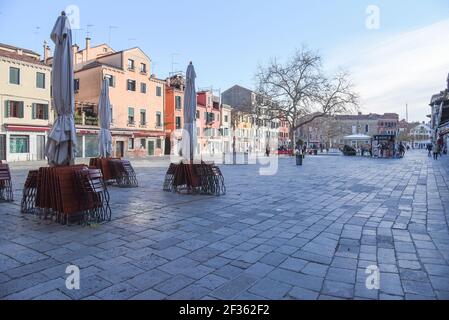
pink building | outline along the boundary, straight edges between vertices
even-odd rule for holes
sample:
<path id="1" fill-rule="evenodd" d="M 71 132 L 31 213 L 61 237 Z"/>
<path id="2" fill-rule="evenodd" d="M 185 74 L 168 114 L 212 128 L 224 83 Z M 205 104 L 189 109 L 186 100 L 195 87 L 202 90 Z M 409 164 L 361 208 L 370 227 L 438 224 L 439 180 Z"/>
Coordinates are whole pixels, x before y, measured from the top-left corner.
<path id="1" fill-rule="evenodd" d="M 222 152 L 223 140 L 220 131 L 221 124 L 220 113 L 220 105 L 219 98 L 213 96 L 212 91 L 202 91 L 197 93 L 197 152 L 200 154 L 209 154 L 214 155 Z"/>

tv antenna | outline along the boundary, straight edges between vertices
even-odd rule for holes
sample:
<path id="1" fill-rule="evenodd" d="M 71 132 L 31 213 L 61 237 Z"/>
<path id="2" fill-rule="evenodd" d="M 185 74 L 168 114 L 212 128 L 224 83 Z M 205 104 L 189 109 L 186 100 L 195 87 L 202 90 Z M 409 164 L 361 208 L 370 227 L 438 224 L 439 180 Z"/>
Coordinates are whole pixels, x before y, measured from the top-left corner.
<path id="1" fill-rule="evenodd" d="M 86 37 L 89 38 L 90 38 L 91 32 L 90 33 L 90 28 L 94 26 L 93 24 L 88 24 L 86 27 Z"/>
<path id="2" fill-rule="evenodd" d="M 113 47 L 112 46 L 112 31 L 113 29 L 117 29 L 119 28 L 118 26 L 114 26 L 110 25 L 109 28 L 109 35 L 108 42 L 109 46 Z"/>

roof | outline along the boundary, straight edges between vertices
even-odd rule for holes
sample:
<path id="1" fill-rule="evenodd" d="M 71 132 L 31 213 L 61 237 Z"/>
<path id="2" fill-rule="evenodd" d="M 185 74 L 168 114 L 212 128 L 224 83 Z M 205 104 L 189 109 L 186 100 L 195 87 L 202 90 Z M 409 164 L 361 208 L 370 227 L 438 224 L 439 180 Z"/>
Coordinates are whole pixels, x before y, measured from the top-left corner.
<path id="1" fill-rule="evenodd" d="M 98 67 L 107 67 L 119 70 L 124 70 L 116 66 L 109 64 L 100 62 L 96 60 L 94 61 L 89 63 L 83 66 L 79 69 L 75 70 L 75 72 L 77 72 L 95 68 Z"/>
<path id="2" fill-rule="evenodd" d="M 337 120 L 370 120 L 374 121 L 394 118 L 395 119 L 399 119 L 399 115 L 394 113 L 388 113 L 382 114 L 384 115 L 369 113 L 371 114 L 367 114 L 347 115 L 336 115 L 335 118 Z"/>
<path id="3" fill-rule="evenodd" d="M 39 54 L 31 50 L 18 47 L 2 43 L 0 43 L 0 48 L 2 47 L 7 48 L 13 50 L 17 50 L 17 49 L 21 50 L 25 53 L 31 54 L 35 55 L 40 56 Z"/>
<path id="4" fill-rule="evenodd" d="M 12 52 L 0 49 L 0 56 L 8 58 L 25 62 L 34 64 L 48 67 L 49 66 L 39 60 L 35 59 L 35 58 L 25 55 L 22 54 L 22 55 L 15 52 Z"/>

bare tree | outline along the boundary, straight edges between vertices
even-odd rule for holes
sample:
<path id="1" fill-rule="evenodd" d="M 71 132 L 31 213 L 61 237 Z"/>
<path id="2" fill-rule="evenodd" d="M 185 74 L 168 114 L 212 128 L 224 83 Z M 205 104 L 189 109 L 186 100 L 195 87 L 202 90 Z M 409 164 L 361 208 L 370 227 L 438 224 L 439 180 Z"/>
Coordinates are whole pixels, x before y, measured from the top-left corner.
<path id="1" fill-rule="evenodd" d="M 320 54 L 304 47 L 296 52 L 291 58 L 283 64 L 274 59 L 265 67 L 260 67 L 256 75 L 256 80 L 258 84 L 256 103 L 256 108 L 263 110 L 262 114 L 271 119 L 276 118 L 287 121 L 290 127 L 290 137 L 295 147 L 296 141 L 295 132 L 299 128 L 321 117 L 334 115 L 352 111 L 353 108 L 357 109 L 358 97 L 353 91 L 353 86 L 349 79 L 349 73 L 341 72 L 330 78 L 325 77 L 323 73 Z"/>

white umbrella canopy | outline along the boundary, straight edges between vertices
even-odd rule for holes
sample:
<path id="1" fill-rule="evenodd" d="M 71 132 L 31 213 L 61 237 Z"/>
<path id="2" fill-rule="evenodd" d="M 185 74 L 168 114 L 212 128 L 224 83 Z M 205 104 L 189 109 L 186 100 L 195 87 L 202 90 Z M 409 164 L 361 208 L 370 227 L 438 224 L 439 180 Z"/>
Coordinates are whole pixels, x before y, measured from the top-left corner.
<path id="1" fill-rule="evenodd" d="M 182 155 L 185 160 L 193 161 L 195 153 L 196 141 L 196 114 L 197 100 L 195 83 L 196 75 L 194 67 L 191 61 L 186 71 L 186 82 L 184 102 L 184 126 L 182 142 Z"/>
<path id="2" fill-rule="evenodd" d="M 112 156 L 112 138 L 110 130 L 111 116 L 111 109 L 109 95 L 109 83 L 107 79 L 103 80 L 101 95 L 99 101 L 98 108 L 98 112 L 100 119 L 100 125 L 99 148 L 99 157 L 106 158 Z"/>
<path id="3" fill-rule="evenodd" d="M 76 132 L 74 118 L 74 79 L 72 49 L 72 35 L 69 20 L 64 12 L 58 18 L 51 34 L 51 38 L 55 45 L 52 68 L 52 91 L 53 105 L 57 115 L 52 129 L 49 135 L 46 147 L 46 154 L 49 164 L 53 166 L 60 166 L 73 164 L 75 156 L 76 144 Z"/>

